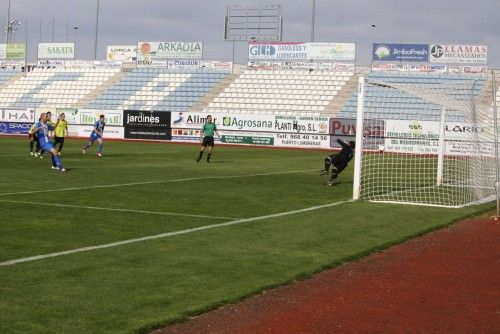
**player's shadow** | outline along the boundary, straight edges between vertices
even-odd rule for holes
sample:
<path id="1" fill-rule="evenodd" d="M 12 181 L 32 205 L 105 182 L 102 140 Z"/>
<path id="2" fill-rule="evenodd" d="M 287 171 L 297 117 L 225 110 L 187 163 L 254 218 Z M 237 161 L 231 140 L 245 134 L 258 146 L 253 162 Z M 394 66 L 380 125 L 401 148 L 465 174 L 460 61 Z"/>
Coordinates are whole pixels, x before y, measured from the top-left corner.
<path id="1" fill-rule="evenodd" d="M 228 163 L 234 163 L 234 161 L 232 160 L 215 160 L 217 161 L 213 160 L 215 161 L 210 161 L 210 164 L 219 164 L 223 163 L 221 164 Z"/>

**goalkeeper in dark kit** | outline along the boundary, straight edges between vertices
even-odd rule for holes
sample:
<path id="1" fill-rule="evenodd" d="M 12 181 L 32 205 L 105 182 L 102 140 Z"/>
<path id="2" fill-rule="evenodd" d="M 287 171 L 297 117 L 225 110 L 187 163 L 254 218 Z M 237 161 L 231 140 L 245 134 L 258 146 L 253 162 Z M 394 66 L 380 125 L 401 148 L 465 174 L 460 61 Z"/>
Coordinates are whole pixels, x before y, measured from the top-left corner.
<path id="1" fill-rule="evenodd" d="M 331 155 L 325 158 L 324 162 L 325 166 L 323 170 L 318 174 L 323 175 L 328 173 L 331 165 L 332 167 L 332 174 L 330 180 L 326 184 L 327 186 L 331 186 L 335 185 L 336 179 L 341 172 L 347 167 L 349 161 L 353 158 L 354 154 L 355 142 L 353 141 L 345 142 L 337 138 L 337 142 L 341 145 L 342 148 L 340 152 Z"/>

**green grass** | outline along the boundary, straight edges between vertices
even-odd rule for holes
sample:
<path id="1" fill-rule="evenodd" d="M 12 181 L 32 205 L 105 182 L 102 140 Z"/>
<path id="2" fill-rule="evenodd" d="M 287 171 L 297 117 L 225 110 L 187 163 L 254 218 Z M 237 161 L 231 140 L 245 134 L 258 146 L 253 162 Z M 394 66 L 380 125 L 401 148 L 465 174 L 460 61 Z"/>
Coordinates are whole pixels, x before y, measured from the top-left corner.
<path id="1" fill-rule="evenodd" d="M 96 333 L 103 332 L 143 332 L 245 297 L 362 256 L 448 224 L 461 218 L 489 210 L 492 205 L 454 209 L 378 204 L 359 201 L 285 216 L 252 221 L 165 238 L 0 267 L 0 333 L 48 332 Z M 107 142 L 102 160 L 91 154 L 82 156 L 79 150 L 81 142 L 68 141 L 61 157 L 70 173 L 60 174 L 50 169 L 50 159 L 34 159 L 26 154 L 26 140 L 0 137 L 0 262 L 27 257 L 226 222 L 241 218 L 257 217 L 349 200 L 352 192 L 352 165 L 339 178 L 339 183 L 335 188 L 323 187 L 326 177 L 317 176 L 325 154 L 316 152 L 224 147 L 217 146 L 211 164 L 196 162 L 197 146 Z M 228 219 L 164 215 L 157 212 L 224 217 Z M 102 188 L 43 192 L 38 191 L 99 186 L 110 185 Z M 82 207 L 115 208 L 150 212 L 96 210 Z M 79 207 L 61 207 L 48 205 L 56 203 Z M 146 182 L 152 183 L 120 186 L 115 185 Z M 4 201 L 31 202 L 36 204 L 15 203 Z"/>

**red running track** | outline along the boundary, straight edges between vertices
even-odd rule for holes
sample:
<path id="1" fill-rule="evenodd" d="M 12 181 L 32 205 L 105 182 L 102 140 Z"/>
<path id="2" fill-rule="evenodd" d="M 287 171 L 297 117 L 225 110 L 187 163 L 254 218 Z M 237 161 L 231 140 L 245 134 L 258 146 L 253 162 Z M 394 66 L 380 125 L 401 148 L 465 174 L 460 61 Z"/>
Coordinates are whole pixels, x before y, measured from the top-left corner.
<path id="1" fill-rule="evenodd" d="M 275 289 L 250 298 L 239 303 L 226 306 L 199 316 L 184 323 L 176 324 L 159 330 L 154 333 L 211 334 L 230 334 L 334 333 L 500 333 L 500 222 L 489 218 L 464 221 L 393 247 L 388 250 L 316 275 L 312 278 Z"/>

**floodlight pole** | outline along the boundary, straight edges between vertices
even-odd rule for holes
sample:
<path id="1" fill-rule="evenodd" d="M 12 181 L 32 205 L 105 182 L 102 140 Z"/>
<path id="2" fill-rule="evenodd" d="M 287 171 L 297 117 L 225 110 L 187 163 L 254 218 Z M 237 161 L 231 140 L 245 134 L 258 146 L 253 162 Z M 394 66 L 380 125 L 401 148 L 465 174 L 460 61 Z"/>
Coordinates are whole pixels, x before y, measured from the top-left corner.
<path id="1" fill-rule="evenodd" d="M 314 42 L 315 36 L 315 0 L 312 0 L 312 14 L 311 31 L 311 42 Z"/>
<path id="2" fill-rule="evenodd" d="M 12 1 L 8 0 L 7 18 L 6 31 L 6 37 L 5 39 L 7 45 L 10 41 L 10 18 L 11 2 Z"/>
<path id="3" fill-rule="evenodd" d="M 493 106 L 494 128 L 494 135 L 495 141 L 494 139 L 495 153 L 495 166 L 496 176 L 495 180 L 496 198 L 496 217 L 500 217 L 500 174 L 499 176 L 500 170 L 500 165 L 498 145 L 499 145 L 498 130 L 498 119 L 497 108 L 496 93 L 497 91 L 495 75 L 494 71 L 492 71 L 492 82 Z"/>
<path id="4" fill-rule="evenodd" d="M 96 17 L 95 37 L 94 46 L 94 60 L 97 60 L 97 54 L 98 36 L 99 18 L 100 1 L 98 0 L 97 0 Z"/>
<path id="5" fill-rule="evenodd" d="M 52 18 L 52 27 L 51 36 L 51 40 L 52 44 L 54 42 L 55 30 L 55 18 Z"/>
<path id="6" fill-rule="evenodd" d="M 231 70 L 231 74 L 234 74 L 234 69 L 235 53 L 235 40 L 232 40 L 232 61 Z"/>
<path id="7" fill-rule="evenodd" d="M 40 19 L 39 28 L 39 43 L 43 42 L 42 41 L 42 25 L 43 21 L 44 20 Z"/>

